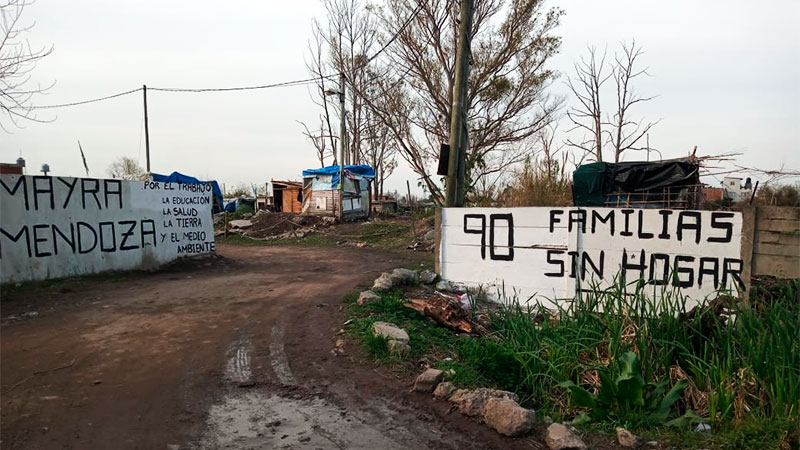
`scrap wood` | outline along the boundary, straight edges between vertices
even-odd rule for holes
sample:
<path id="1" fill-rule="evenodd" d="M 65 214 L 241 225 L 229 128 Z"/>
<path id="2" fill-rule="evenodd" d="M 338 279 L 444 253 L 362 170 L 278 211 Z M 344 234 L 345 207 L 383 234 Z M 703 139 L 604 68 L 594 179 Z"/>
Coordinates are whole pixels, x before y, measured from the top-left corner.
<path id="1" fill-rule="evenodd" d="M 436 296 L 426 299 L 409 299 L 405 306 L 432 318 L 438 322 L 450 328 L 471 334 L 482 334 L 486 331 L 479 325 L 471 323 L 465 316 L 465 312 L 461 309 L 460 305 L 442 296 Z"/>

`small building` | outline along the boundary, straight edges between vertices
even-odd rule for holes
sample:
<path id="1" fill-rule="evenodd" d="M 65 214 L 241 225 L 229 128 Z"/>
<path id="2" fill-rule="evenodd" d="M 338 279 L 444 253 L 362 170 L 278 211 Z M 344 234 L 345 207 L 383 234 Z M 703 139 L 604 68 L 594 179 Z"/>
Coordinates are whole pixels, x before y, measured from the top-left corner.
<path id="1" fill-rule="evenodd" d="M 742 178 L 728 176 L 730 177 L 724 177 L 722 181 L 722 188 L 725 192 L 725 197 L 735 202 L 739 201 L 750 195 L 752 187 L 751 179 L 748 177 L 744 185 L 742 185 Z"/>
<path id="2" fill-rule="evenodd" d="M 295 213 L 299 213 L 303 211 L 303 183 L 292 181 L 276 181 L 272 180 L 274 208 L 275 212 Z"/>
<path id="3" fill-rule="evenodd" d="M 702 186 L 699 177 L 700 164 L 692 157 L 654 162 L 627 162 L 611 163 L 599 162 L 581 165 L 573 172 L 573 199 L 575 206 L 676 209 L 700 209 L 703 201 Z"/>
<path id="4" fill-rule="evenodd" d="M 392 197 L 386 196 L 379 196 L 371 201 L 371 211 L 375 213 L 382 214 L 393 214 L 397 213 L 398 209 L 398 203 L 396 199 Z"/>
<path id="5" fill-rule="evenodd" d="M 13 163 L 0 163 L 0 174 L 12 174 L 23 175 L 23 166 Z"/>
<path id="6" fill-rule="evenodd" d="M 334 216 L 339 216 L 339 165 L 303 171 L 303 188 L 304 198 L 302 208 L 303 214 Z M 370 211 L 370 189 L 371 183 L 375 176 L 374 170 L 369 165 L 345 165 L 344 170 L 344 178 L 342 196 L 344 220 L 357 220 L 369 217 Z"/>

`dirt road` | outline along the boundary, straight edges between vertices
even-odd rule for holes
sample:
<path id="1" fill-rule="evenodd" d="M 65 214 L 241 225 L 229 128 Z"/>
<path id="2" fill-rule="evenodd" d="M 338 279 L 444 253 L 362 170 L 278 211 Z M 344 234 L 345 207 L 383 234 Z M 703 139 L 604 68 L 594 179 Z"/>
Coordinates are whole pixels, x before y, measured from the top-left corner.
<path id="1" fill-rule="evenodd" d="M 517 440 L 503 438 L 422 395 L 409 393 L 409 381 L 351 357 L 335 357 L 330 352 L 344 316 L 340 309 L 344 295 L 370 282 L 379 272 L 400 265 L 399 257 L 367 249 L 339 248 L 233 246 L 221 244 L 216 260 L 182 264 L 166 271 L 72 281 L 45 287 L 15 289 L 3 296 L 2 313 L 0 446 L 5 449 L 240 449 L 260 448 L 327 449 L 413 449 L 544 448 L 533 439 Z M 351 342 L 347 344 L 350 355 L 358 353 Z"/>

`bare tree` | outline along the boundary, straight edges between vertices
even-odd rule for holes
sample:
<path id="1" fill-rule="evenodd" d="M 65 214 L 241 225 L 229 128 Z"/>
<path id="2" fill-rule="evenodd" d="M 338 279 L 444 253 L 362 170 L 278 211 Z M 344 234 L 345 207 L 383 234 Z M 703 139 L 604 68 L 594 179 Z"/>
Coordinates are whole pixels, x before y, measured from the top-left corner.
<path id="1" fill-rule="evenodd" d="M 314 146 L 317 152 L 317 157 L 321 167 L 326 167 L 325 160 L 328 156 L 333 156 L 334 162 L 335 162 L 334 148 L 333 150 L 329 148 L 327 144 L 329 135 L 325 135 L 325 115 L 320 115 L 320 125 L 317 134 L 313 133 L 304 122 L 298 121 L 304 129 L 303 135 L 305 135 L 311 142 Z"/>
<path id="2" fill-rule="evenodd" d="M 146 180 L 147 175 L 143 168 L 132 158 L 123 156 L 119 158 L 110 164 L 107 170 L 109 177 L 125 180 Z"/>
<path id="3" fill-rule="evenodd" d="M 644 53 L 641 46 L 637 46 L 634 39 L 630 44 L 621 43 L 622 53 L 615 55 L 615 62 L 612 72 L 616 87 L 617 101 L 617 111 L 610 122 L 611 130 L 607 132 L 613 148 L 615 157 L 615 162 L 619 162 L 622 153 L 628 150 L 649 150 L 649 145 L 644 147 L 639 143 L 659 121 L 644 123 L 630 119 L 629 109 L 636 104 L 649 101 L 656 97 L 641 97 L 636 93 L 632 84 L 635 78 L 648 75 L 647 68 L 641 69 L 636 68 L 637 59 Z"/>
<path id="4" fill-rule="evenodd" d="M 614 153 L 614 161 L 619 162 L 624 152 L 630 150 L 651 150 L 648 145 L 643 147 L 640 142 L 659 121 L 644 123 L 631 118 L 630 110 L 634 105 L 651 100 L 656 97 L 643 97 L 637 94 L 633 86 L 634 79 L 647 74 L 647 69 L 637 69 L 637 60 L 644 53 L 641 47 L 636 45 L 634 40 L 629 44 L 621 43 L 621 52 L 616 53 L 613 62 L 606 63 L 607 50 L 599 57 L 595 47 L 588 47 L 588 56 L 580 59 L 574 66 L 574 76 L 567 79 L 567 84 L 577 103 L 567 111 L 567 118 L 573 127 L 567 132 L 583 136 L 579 140 L 567 139 L 566 144 L 583 152 L 583 157 L 589 156 L 600 163 L 604 160 L 603 152 L 607 143 Z M 616 103 L 613 115 L 603 115 L 604 105 L 600 102 L 604 83 L 613 78 L 616 90 Z"/>
<path id="5" fill-rule="evenodd" d="M 311 59 L 306 62 L 309 72 L 318 80 L 311 93 L 312 101 L 322 108 L 322 112 L 319 117 L 321 124 L 319 136 L 327 137 L 329 142 L 334 164 L 338 161 L 338 148 L 332 125 L 332 109 L 336 109 L 329 102 L 329 98 L 326 92 L 336 86 L 329 78 L 329 64 L 326 60 L 325 51 L 326 43 L 322 33 L 322 28 L 314 21 L 313 30 L 314 39 L 313 44 L 309 44 L 309 52 Z M 320 142 L 314 138 L 311 138 L 308 126 L 304 123 L 300 122 L 306 131 L 304 134 L 312 140 L 319 155 L 321 148 L 327 147 L 327 144 Z M 320 156 L 320 162 L 324 165 L 324 150 Z"/>
<path id="6" fill-rule="evenodd" d="M 372 167 L 375 171 L 375 178 L 373 184 L 373 193 L 375 197 L 383 195 L 385 181 L 393 172 L 397 165 L 396 152 L 397 154 L 397 146 L 396 142 L 391 135 L 391 130 L 381 121 L 377 118 L 370 108 L 366 108 L 365 111 L 366 126 L 364 132 L 364 141 L 362 145 L 362 157 L 364 162 Z"/>
<path id="7" fill-rule="evenodd" d="M 476 4 L 474 23 L 471 35 L 472 65 L 467 103 L 469 131 L 467 159 L 467 186 L 471 191 L 482 178 L 495 174 L 524 159 L 529 151 L 526 141 L 552 120 L 552 116 L 561 102 L 546 95 L 545 88 L 555 75 L 543 66 L 559 47 L 560 39 L 549 34 L 558 23 L 562 11 L 558 9 L 544 9 L 542 0 L 486 0 Z M 437 158 L 440 143 L 448 141 L 451 109 L 459 8 L 457 0 L 398 0 L 387 4 L 381 15 L 386 36 L 397 36 L 393 42 L 387 42 L 390 75 L 382 79 L 380 91 L 386 98 L 382 108 L 375 109 L 376 114 L 388 126 L 397 142 L 399 153 L 417 174 L 434 200 L 439 201 L 443 198 L 439 180 L 430 171 Z"/>
<path id="8" fill-rule="evenodd" d="M 47 86 L 31 83 L 31 75 L 39 61 L 50 54 L 53 50 L 52 46 L 34 47 L 25 36 L 36 24 L 23 25 L 22 18 L 25 8 L 34 2 L 30 0 L 0 0 L 0 110 L 3 114 L 4 120 L 0 120 L 0 128 L 7 132 L 13 127 L 21 127 L 24 121 L 45 122 L 52 121 L 39 118 L 34 111 L 31 101 L 37 96 L 46 92 L 53 85 Z"/>
<path id="9" fill-rule="evenodd" d="M 577 105 L 572 107 L 565 113 L 572 126 L 568 132 L 580 131 L 583 137 L 580 141 L 566 140 L 568 145 L 591 155 L 599 162 L 603 161 L 603 119 L 600 99 L 601 87 L 614 73 L 604 74 L 606 55 L 605 49 L 598 62 L 596 47 L 588 47 L 588 58 L 584 57 L 574 64 L 575 77 L 568 77 L 566 83 L 577 101 Z"/>

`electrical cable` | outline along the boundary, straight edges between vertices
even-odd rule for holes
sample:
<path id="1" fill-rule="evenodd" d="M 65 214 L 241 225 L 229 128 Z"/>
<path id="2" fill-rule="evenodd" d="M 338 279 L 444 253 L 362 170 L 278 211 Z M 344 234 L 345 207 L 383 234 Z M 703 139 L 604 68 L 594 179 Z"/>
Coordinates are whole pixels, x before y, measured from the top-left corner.
<path id="1" fill-rule="evenodd" d="M 278 87 L 297 86 L 316 83 L 321 77 L 316 77 L 314 78 L 299 80 L 263 85 L 237 87 L 221 88 L 172 88 L 148 87 L 147 90 L 167 92 L 190 92 L 194 93 L 205 92 L 220 92 L 235 91 L 252 90 L 272 88 Z M 324 76 L 321 78 L 334 78 L 331 76 Z"/>
<path id="2" fill-rule="evenodd" d="M 99 98 L 88 100 L 69 103 L 52 105 L 37 105 L 28 107 L 12 108 L 15 109 L 24 109 L 28 110 L 39 109 L 49 109 L 66 107 L 75 106 L 93 103 L 107 100 L 119 97 L 137 92 L 142 90 L 142 88 L 137 88 L 131 90 Z"/>

